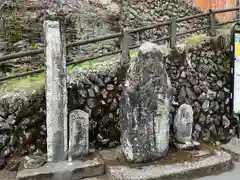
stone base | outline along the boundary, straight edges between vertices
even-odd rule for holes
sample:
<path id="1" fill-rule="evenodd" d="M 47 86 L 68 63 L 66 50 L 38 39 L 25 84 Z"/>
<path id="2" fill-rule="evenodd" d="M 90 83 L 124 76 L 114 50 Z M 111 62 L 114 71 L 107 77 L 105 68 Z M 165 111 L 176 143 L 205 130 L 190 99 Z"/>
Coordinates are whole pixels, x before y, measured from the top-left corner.
<path id="1" fill-rule="evenodd" d="M 235 138 L 232 138 L 230 142 L 226 144 L 223 144 L 220 146 L 222 150 L 223 150 L 231 154 L 233 158 L 233 160 L 238 161 L 240 161 L 240 139 L 237 138 L 237 137 L 233 137 Z"/>
<path id="2" fill-rule="evenodd" d="M 19 180 L 75 180 L 85 178 L 102 175 L 105 171 L 104 163 L 98 155 L 94 154 L 93 154 L 84 161 L 76 161 L 70 162 L 66 161 L 53 163 L 49 163 L 39 168 L 35 169 L 26 169 L 18 172 L 16 179 Z"/>
<path id="3" fill-rule="evenodd" d="M 84 180 L 108 180 L 109 179 L 107 175 L 106 174 L 104 175 L 93 177 L 81 179 Z"/>
<path id="4" fill-rule="evenodd" d="M 106 165 L 106 169 L 109 179 L 114 180 L 157 180 L 161 179 L 162 180 L 175 180 L 188 179 L 200 177 L 209 175 L 221 172 L 226 171 L 232 168 L 233 166 L 231 155 L 223 151 L 217 151 L 213 154 L 207 153 L 204 151 L 197 153 L 196 157 L 198 157 L 197 160 L 181 162 L 181 163 L 172 163 L 161 164 L 157 162 L 145 164 L 133 164 L 123 163 L 117 160 L 116 155 L 116 150 L 106 150 L 100 152 L 100 154 L 104 160 Z"/>

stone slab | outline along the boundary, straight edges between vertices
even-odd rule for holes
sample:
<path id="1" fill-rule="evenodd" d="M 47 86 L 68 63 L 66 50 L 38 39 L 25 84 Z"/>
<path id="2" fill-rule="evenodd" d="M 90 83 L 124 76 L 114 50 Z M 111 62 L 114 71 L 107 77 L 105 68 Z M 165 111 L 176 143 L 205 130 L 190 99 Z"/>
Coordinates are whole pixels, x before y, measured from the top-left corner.
<path id="1" fill-rule="evenodd" d="M 101 151 L 100 154 L 104 160 L 106 165 L 106 169 L 108 176 L 110 180 L 169 180 L 178 180 L 185 179 L 183 180 L 194 178 L 205 176 L 226 171 L 232 169 L 233 165 L 231 155 L 223 151 L 215 151 L 214 155 L 208 156 L 204 156 L 204 157 L 192 162 L 188 161 L 182 163 L 164 164 L 166 165 L 156 164 L 149 164 L 138 167 L 131 166 L 127 164 L 120 163 L 116 158 L 116 153 L 111 152 L 107 153 L 106 151 Z"/>
<path id="2" fill-rule="evenodd" d="M 229 142 L 230 143 L 224 144 L 223 144 L 220 146 L 222 150 L 223 150 L 231 154 L 233 158 L 233 160 L 238 161 L 240 161 L 240 139 L 239 139 L 236 137 L 232 138 Z"/>
<path id="3" fill-rule="evenodd" d="M 98 155 L 94 154 L 88 158 L 84 161 L 77 160 L 72 162 L 65 161 L 53 163 L 49 163 L 39 168 L 35 169 L 26 169 L 18 172 L 16 179 L 19 180 L 78 180 L 84 178 L 92 177 L 97 176 L 104 174 L 105 170 L 104 163 Z"/>
<path id="4" fill-rule="evenodd" d="M 105 174 L 105 175 L 97 176 L 95 177 L 85 178 L 82 180 L 109 180 L 108 176 Z"/>

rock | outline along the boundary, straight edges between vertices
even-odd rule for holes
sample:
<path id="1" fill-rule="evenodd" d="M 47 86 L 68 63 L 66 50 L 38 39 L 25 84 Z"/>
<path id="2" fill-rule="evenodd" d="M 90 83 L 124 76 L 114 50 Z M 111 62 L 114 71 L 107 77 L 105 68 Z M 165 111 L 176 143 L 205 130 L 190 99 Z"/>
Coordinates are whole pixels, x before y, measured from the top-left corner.
<path id="1" fill-rule="evenodd" d="M 4 122 L 6 120 L 4 118 L 0 117 L 0 122 Z"/>
<path id="2" fill-rule="evenodd" d="M 9 142 L 10 138 L 9 136 L 5 134 L 1 134 L 0 137 L 0 149 L 4 147 L 4 145 L 5 147 L 8 142 Z"/>
<path id="3" fill-rule="evenodd" d="M 202 105 L 202 108 L 204 112 L 210 111 L 209 110 L 210 103 L 209 100 L 205 100 Z"/>
<path id="4" fill-rule="evenodd" d="M 81 110 L 75 110 L 71 112 L 70 111 L 69 120 L 70 128 L 69 132 L 70 136 L 69 145 L 69 154 L 68 152 L 69 157 L 68 157 L 70 162 L 80 156 L 86 155 L 88 153 L 89 143 L 88 131 L 89 131 L 89 114 Z"/>
<path id="5" fill-rule="evenodd" d="M 5 147 L 2 151 L 2 153 L 3 157 L 7 157 L 10 156 L 10 155 L 13 151 L 10 147 L 6 146 Z"/>
<path id="6" fill-rule="evenodd" d="M 15 125 L 17 123 L 16 116 L 12 115 L 9 115 L 7 119 L 6 120 L 7 123 L 11 125 Z"/>
<path id="7" fill-rule="evenodd" d="M 92 89 L 88 89 L 88 96 L 92 98 L 95 97 L 95 94 L 93 90 Z"/>
<path id="8" fill-rule="evenodd" d="M 120 124 L 121 136 L 120 140 L 123 154 L 128 162 L 135 162 L 137 163 L 150 161 L 165 156 L 168 150 L 169 144 L 169 118 L 171 99 L 171 86 L 169 78 L 163 64 L 163 56 L 160 47 L 152 43 L 146 42 L 139 47 L 137 59 L 131 59 L 130 66 L 126 78 L 125 87 L 122 94 L 122 99 L 120 105 L 120 112 L 119 116 L 120 120 Z"/>
<path id="9" fill-rule="evenodd" d="M 29 117 L 25 117 L 21 120 L 23 121 L 20 123 L 20 127 L 22 130 L 26 130 L 28 127 L 32 127 L 30 126 L 34 123 L 32 123 L 32 119 Z"/>
<path id="10" fill-rule="evenodd" d="M 217 137 L 217 130 L 214 124 L 212 124 L 209 128 L 211 133 L 216 137 Z"/>
<path id="11" fill-rule="evenodd" d="M 88 97 L 88 95 L 87 91 L 86 91 L 82 89 L 76 91 L 78 92 L 78 93 L 81 97 L 86 98 Z"/>
<path id="12" fill-rule="evenodd" d="M 184 87 L 182 87 L 180 91 L 178 99 L 179 99 L 179 101 L 181 104 L 186 102 L 186 95 L 187 95 Z"/>
<path id="13" fill-rule="evenodd" d="M 110 84 L 107 84 L 106 89 L 106 90 L 111 91 L 115 90 L 114 89 L 114 85 Z"/>
<path id="14" fill-rule="evenodd" d="M 4 122 L 0 122 L 0 132 L 3 132 L 4 133 L 12 130 L 13 129 L 8 123 Z"/>
<path id="15" fill-rule="evenodd" d="M 212 101 L 215 99 L 217 93 L 213 91 L 209 90 L 208 90 L 207 94 L 207 98 Z"/>
<path id="16" fill-rule="evenodd" d="M 108 91 L 106 91 L 105 89 L 101 91 L 101 94 L 104 99 L 107 99 L 108 95 Z"/>
<path id="17" fill-rule="evenodd" d="M 222 124 L 225 129 L 229 127 L 230 125 L 231 124 L 229 119 L 224 115 L 223 117 L 222 115 Z"/>
<path id="18" fill-rule="evenodd" d="M 193 117 L 193 110 L 191 106 L 187 104 L 182 104 L 179 108 L 175 117 L 173 125 L 174 135 L 175 133 L 175 138 L 178 142 L 183 143 L 183 144 L 192 139 L 192 135 Z"/>
<path id="19" fill-rule="evenodd" d="M 193 87 L 194 91 L 197 95 L 201 94 L 201 90 L 199 86 L 195 85 Z"/>
<path id="20" fill-rule="evenodd" d="M 189 88 L 186 88 L 186 92 L 189 98 L 189 99 L 194 100 L 196 100 L 196 96 L 193 91 Z"/>
<path id="21" fill-rule="evenodd" d="M 22 158 L 13 158 L 15 159 L 10 159 L 12 160 L 8 161 L 9 170 L 12 171 L 17 171 L 19 167 L 22 160 Z"/>
<path id="22" fill-rule="evenodd" d="M 118 146 L 118 142 L 116 141 L 112 141 L 110 142 L 108 147 L 111 148 L 116 148 Z"/>
<path id="23" fill-rule="evenodd" d="M 42 166 L 43 166 L 46 161 L 46 157 L 34 155 L 30 156 L 25 156 L 24 158 L 23 165 L 25 169 L 36 169 Z"/>
<path id="24" fill-rule="evenodd" d="M 202 93 L 198 98 L 198 99 L 200 102 L 204 102 L 207 98 L 207 97 L 206 93 Z"/>
<path id="25" fill-rule="evenodd" d="M 210 130 L 211 129 L 203 129 L 201 133 L 202 137 L 202 140 L 206 142 L 209 142 L 211 137 Z"/>
<path id="26" fill-rule="evenodd" d="M 193 137 L 195 140 L 198 139 L 201 133 L 202 129 L 200 125 L 198 124 L 196 124 L 194 128 Z"/>
<path id="27" fill-rule="evenodd" d="M 223 82 L 219 80 L 218 82 L 217 80 L 217 84 L 221 89 L 223 85 Z"/>
<path id="28" fill-rule="evenodd" d="M 112 101 L 112 102 L 110 106 L 110 111 L 116 111 L 116 110 L 118 107 L 118 103 L 115 97 Z"/>
<path id="29" fill-rule="evenodd" d="M 29 111 L 23 107 L 26 107 L 28 103 L 28 98 L 19 93 L 8 93 L 0 97 L 0 116 L 5 117 L 7 116 L 5 115 L 13 115 L 18 116 L 23 114 L 20 113 L 25 113 Z M 26 112 L 24 112 L 25 110 Z"/>
<path id="30" fill-rule="evenodd" d="M 87 99 L 87 104 L 89 107 L 89 108 L 93 109 L 96 105 L 95 104 L 95 100 L 90 98 Z"/>
<path id="31" fill-rule="evenodd" d="M 17 145 L 18 141 L 18 137 L 13 135 L 10 137 L 10 140 L 9 145 L 13 147 L 15 147 Z"/>
<path id="32" fill-rule="evenodd" d="M 110 82 L 112 79 L 111 77 L 107 76 L 104 78 L 104 82 L 105 84 Z"/>
<path id="33" fill-rule="evenodd" d="M 218 92 L 217 97 L 218 101 L 223 101 L 225 97 L 225 96 L 223 91 L 219 91 L 219 94 Z"/>
<path id="34" fill-rule="evenodd" d="M 6 160 L 2 157 L 0 159 L 0 169 L 3 169 L 4 168 L 6 164 Z"/>
<path id="35" fill-rule="evenodd" d="M 200 124 L 204 124 L 206 121 L 206 117 L 202 112 L 199 117 L 198 121 Z"/>

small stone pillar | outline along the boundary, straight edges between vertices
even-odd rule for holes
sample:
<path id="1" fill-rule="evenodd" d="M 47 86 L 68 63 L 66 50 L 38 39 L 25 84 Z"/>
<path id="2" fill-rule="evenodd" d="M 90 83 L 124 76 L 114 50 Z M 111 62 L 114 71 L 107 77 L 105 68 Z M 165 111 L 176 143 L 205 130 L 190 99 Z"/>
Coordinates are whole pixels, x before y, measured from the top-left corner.
<path id="1" fill-rule="evenodd" d="M 71 112 L 70 111 L 69 120 L 69 149 L 68 160 L 71 161 L 76 159 L 81 156 L 88 154 L 89 144 L 89 117 L 88 113 L 85 112 L 81 110 L 78 109 Z"/>

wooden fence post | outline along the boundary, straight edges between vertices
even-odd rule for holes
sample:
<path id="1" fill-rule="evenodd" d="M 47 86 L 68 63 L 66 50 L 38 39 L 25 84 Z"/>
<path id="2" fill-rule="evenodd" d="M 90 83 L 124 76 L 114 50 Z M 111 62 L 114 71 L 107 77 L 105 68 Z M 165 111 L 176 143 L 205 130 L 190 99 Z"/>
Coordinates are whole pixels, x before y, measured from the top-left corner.
<path id="1" fill-rule="evenodd" d="M 2 4 L 0 6 L 0 50 L 4 49 L 4 44 L 5 30 L 5 24 L 3 16 L 3 7 L 5 3 L 6 2 L 2 2 Z"/>
<path id="2" fill-rule="evenodd" d="M 170 46 L 171 48 L 175 48 L 177 39 L 176 34 L 177 28 L 176 17 L 172 17 L 170 20 L 170 34 L 169 32 L 170 38 Z"/>
<path id="3" fill-rule="evenodd" d="M 130 57 L 129 52 L 131 44 L 131 37 L 126 29 L 123 28 L 122 30 L 121 45 L 122 54 L 121 55 L 121 66 L 123 66 L 129 62 L 130 61 Z"/>
<path id="4" fill-rule="evenodd" d="M 209 18 L 210 22 L 209 35 L 212 36 L 216 36 L 216 19 L 214 9 L 211 9 L 209 10 L 210 14 Z"/>
<path id="5" fill-rule="evenodd" d="M 3 23 L 5 23 L 3 18 L 0 16 L 0 50 L 3 50 L 4 48 L 4 44 L 5 30 L 5 24 Z"/>
<path id="6" fill-rule="evenodd" d="M 65 156 L 66 154 L 64 150 L 65 141 L 68 141 L 64 137 L 66 129 L 64 121 L 67 115 L 65 112 L 66 102 L 65 91 L 66 93 L 66 62 L 66 58 L 63 58 L 63 47 L 62 49 L 60 30 L 59 22 L 55 21 L 45 21 L 43 27 L 44 25 L 45 45 L 46 67 L 45 80 L 46 94 L 47 124 L 47 150 L 48 162 L 60 161 L 65 160 Z"/>

